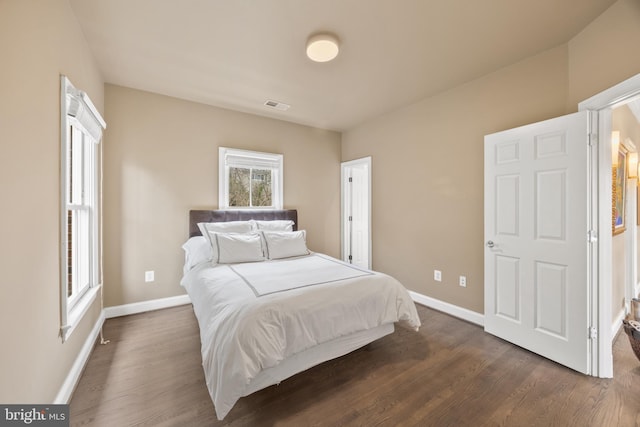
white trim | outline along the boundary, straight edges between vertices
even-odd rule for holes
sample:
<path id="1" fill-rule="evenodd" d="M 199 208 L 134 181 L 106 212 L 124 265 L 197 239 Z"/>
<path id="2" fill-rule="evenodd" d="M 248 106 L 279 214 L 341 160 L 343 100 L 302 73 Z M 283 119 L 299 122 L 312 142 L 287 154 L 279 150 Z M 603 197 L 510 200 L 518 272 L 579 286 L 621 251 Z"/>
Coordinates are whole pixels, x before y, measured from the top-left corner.
<path id="1" fill-rule="evenodd" d="M 480 326 L 484 326 L 484 315 L 437 299 L 430 297 L 424 295 L 413 291 L 408 291 L 414 302 L 445 313 Z"/>
<path id="2" fill-rule="evenodd" d="M 598 238 L 596 255 L 592 263 L 592 268 L 596 270 L 591 290 L 592 303 L 591 326 L 595 326 L 600 332 L 592 347 L 592 368 L 591 375 L 610 379 L 613 375 L 612 337 L 610 333 L 610 323 L 612 319 L 612 300 L 613 244 L 611 228 L 611 218 L 612 214 L 611 201 L 612 196 L 611 153 L 611 109 L 605 109 L 597 111 L 597 133 L 600 137 L 597 144 L 597 150 L 598 156 L 596 161 L 598 173 L 597 195 L 593 195 L 596 206 L 592 206 L 592 214 L 598 218 L 597 227 Z"/>
<path id="3" fill-rule="evenodd" d="M 134 314 L 166 308 L 183 305 L 191 303 L 189 296 L 186 294 L 182 295 L 145 301 L 104 308 L 104 315 L 106 319 Z"/>
<path id="4" fill-rule="evenodd" d="M 597 194 L 592 194 L 595 201 L 591 208 L 593 217 L 597 219 L 597 231 L 598 238 L 596 259 L 592 264 L 590 273 L 593 277 L 591 291 L 592 302 L 591 307 L 591 326 L 596 326 L 599 332 L 591 351 L 592 361 L 592 368 L 591 375 L 604 378 L 613 378 L 613 365 L 611 323 L 612 317 L 611 304 L 612 250 L 611 219 L 611 206 L 610 202 L 612 196 L 611 185 L 611 154 L 610 145 L 611 123 L 611 109 L 640 97 L 640 73 L 584 101 L 579 103 L 579 111 L 589 110 L 597 112 L 597 133 L 599 137 L 597 141 Z"/>
<path id="5" fill-rule="evenodd" d="M 91 228 L 89 239 L 89 255 L 90 261 L 88 290 L 81 294 L 79 289 L 77 298 L 69 298 L 67 288 L 68 284 L 67 223 L 67 214 L 70 203 L 67 193 L 67 169 L 68 127 L 70 123 L 77 127 L 84 138 L 93 139 L 94 144 L 99 144 L 102 136 L 102 130 L 106 127 L 106 123 L 86 93 L 75 88 L 66 76 L 60 75 L 61 94 L 60 107 L 60 147 L 61 151 L 60 162 L 60 198 L 61 202 L 59 235 L 60 255 L 60 335 L 63 343 L 67 340 L 95 299 L 100 287 L 102 263 L 100 250 L 101 246 L 98 223 L 102 220 L 100 216 L 101 212 L 97 211 L 101 187 L 98 178 L 101 171 L 95 147 L 91 144 L 88 158 L 82 158 L 83 168 L 88 160 L 91 162 L 90 175 L 81 178 L 89 189 L 83 197 L 82 204 L 91 207 L 89 223 Z"/>
<path id="6" fill-rule="evenodd" d="M 283 209 L 283 193 L 284 181 L 283 177 L 284 169 L 284 155 L 282 154 L 261 152 L 223 147 L 219 147 L 218 164 L 218 209 L 222 210 L 229 209 L 237 210 L 248 209 Z M 257 206 L 228 206 L 228 202 L 229 184 L 228 179 L 229 170 L 227 160 L 227 156 L 239 158 L 254 159 L 258 162 L 262 161 L 273 164 L 273 168 L 276 172 L 272 178 L 272 198 L 273 206 L 267 206 L 263 207 Z M 247 161 L 251 164 L 251 159 Z"/>
<path id="7" fill-rule="evenodd" d="M 611 326 L 611 338 L 615 338 L 618 333 L 618 332 L 622 326 L 622 322 L 625 317 L 625 309 L 622 309 L 618 314 L 614 320 Z"/>
<path id="8" fill-rule="evenodd" d="M 104 312 L 101 312 L 94 326 L 82 347 L 52 404 L 65 404 L 69 403 L 76 386 L 79 381 L 85 366 L 89 359 L 105 319 Z"/>
<path id="9" fill-rule="evenodd" d="M 588 110 L 598 110 L 606 108 L 614 108 L 633 100 L 640 96 L 640 74 L 638 74 L 622 82 L 579 103 L 578 106 L 579 111 Z"/>
<path id="10" fill-rule="evenodd" d="M 59 221 L 60 273 L 59 279 L 60 299 L 60 316 L 61 338 L 64 343 L 68 334 L 66 331 L 71 328 L 68 317 L 69 315 L 67 292 L 67 274 L 66 261 L 64 257 L 67 252 L 67 216 L 65 212 L 66 208 L 66 190 L 67 186 L 66 179 L 67 172 L 66 151 L 66 146 L 68 138 L 67 119 L 68 102 L 66 94 L 68 89 L 68 80 L 63 74 L 60 77 L 61 86 L 60 107 L 60 151 L 61 155 L 60 164 L 60 198 L 61 204 Z"/>
<path id="11" fill-rule="evenodd" d="M 611 187 L 611 153 L 610 144 L 599 141 L 596 135 L 606 135 L 603 129 L 610 125 L 610 120 L 603 113 L 591 111 L 589 115 L 589 132 L 592 145 L 588 147 L 588 171 L 589 183 L 587 193 L 588 206 L 587 213 L 589 230 L 593 230 L 595 237 L 588 242 L 588 253 L 587 270 L 588 314 L 587 327 L 591 330 L 595 329 L 600 332 L 596 338 L 590 339 L 587 352 L 588 364 L 587 374 L 593 376 L 604 376 L 607 371 L 607 364 L 612 365 L 612 350 L 609 344 L 609 356 L 605 343 L 611 343 L 608 330 L 611 319 L 611 292 L 603 291 L 608 285 L 600 286 L 600 283 L 611 283 L 612 262 L 611 203 L 612 192 Z M 602 159 L 609 164 L 602 179 L 600 171 Z M 609 275 L 607 279 L 607 270 Z"/>
<path id="12" fill-rule="evenodd" d="M 61 333 L 62 341 L 65 342 L 70 336 L 93 303 L 98 295 L 98 291 L 103 287 L 99 284 L 98 286 L 90 287 L 78 301 L 65 317 L 66 323 L 65 325 L 61 326 Z"/>
<path id="13" fill-rule="evenodd" d="M 636 296 L 634 293 L 637 274 L 637 208 L 637 178 L 628 179 L 627 185 L 626 214 L 627 229 L 625 233 L 625 261 L 626 271 L 624 287 L 625 305 L 625 309 L 624 314 L 631 312 L 631 299 Z M 630 151 L 636 151 L 635 147 L 628 138 L 625 144 Z M 612 333 L 612 339 L 616 336 Z"/>

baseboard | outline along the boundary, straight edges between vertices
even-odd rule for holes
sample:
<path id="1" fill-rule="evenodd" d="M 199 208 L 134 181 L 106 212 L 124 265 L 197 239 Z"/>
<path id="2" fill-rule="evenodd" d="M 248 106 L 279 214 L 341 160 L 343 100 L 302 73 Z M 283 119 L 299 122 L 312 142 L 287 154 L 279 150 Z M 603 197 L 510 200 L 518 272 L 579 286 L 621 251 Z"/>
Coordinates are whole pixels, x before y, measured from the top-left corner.
<path id="1" fill-rule="evenodd" d="M 158 299 L 109 307 L 104 307 L 104 316 L 106 319 L 145 312 L 182 305 L 188 304 L 191 302 L 188 294 Z"/>
<path id="2" fill-rule="evenodd" d="M 410 295 L 415 302 L 464 320 L 484 327 L 484 315 L 443 301 L 433 298 L 411 291 L 409 291 Z"/>
<path id="3" fill-rule="evenodd" d="M 614 320 L 612 326 L 611 336 L 612 340 L 614 339 L 622 326 L 622 322 L 625 317 L 625 311 L 626 310 L 622 309 Z"/>
<path id="4" fill-rule="evenodd" d="M 94 326 L 82 347 L 60 389 L 53 403 L 56 404 L 65 404 L 69 403 L 70 399 L 81 376 L 84 368 L 90 356 L 96 341 L 100 333 L 101 328 L 105 320 L 104 311 L 102 311 Z"/>

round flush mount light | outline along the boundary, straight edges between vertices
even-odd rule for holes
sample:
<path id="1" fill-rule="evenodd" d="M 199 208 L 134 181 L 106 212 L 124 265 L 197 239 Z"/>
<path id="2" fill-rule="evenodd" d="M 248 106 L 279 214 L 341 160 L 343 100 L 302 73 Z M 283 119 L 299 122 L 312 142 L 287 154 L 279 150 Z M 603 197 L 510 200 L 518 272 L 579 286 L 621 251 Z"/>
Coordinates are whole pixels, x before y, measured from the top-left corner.
<path id="1" fill-rule="evenodd" d="M 306 52 L 308 57 L 315 62 L 327 62 L 332 60 L 339 54 L 339 46 L 338 39 L 332 35 L 323 33 L 321 34 L 317 34 L 312 36 L 308 39 Z"/>

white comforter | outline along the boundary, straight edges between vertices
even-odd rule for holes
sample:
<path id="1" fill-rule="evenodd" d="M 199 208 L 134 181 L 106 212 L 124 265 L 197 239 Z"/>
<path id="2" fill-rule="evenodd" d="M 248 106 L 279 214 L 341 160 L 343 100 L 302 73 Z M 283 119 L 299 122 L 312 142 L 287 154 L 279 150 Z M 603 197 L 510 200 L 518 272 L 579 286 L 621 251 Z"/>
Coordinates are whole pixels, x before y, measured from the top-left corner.
<path id="1" fill-rule="evenodd" d="M 405 288 L 396 279 L 384 274 L 358 269 L 326 255 L 313 254 L 305 257 L 276 261 L 212 266 L 208 263 L 199 264 L 184 276 L 181 283 L 189 293 L 200 328 L 201 350 L 207 386 L 213 401 L 218 419 L 223 419 L 239 398 L 243 396 L 252 379 L 263 370 L 275 366 L 283 360 L 306 349 L 342 336 L 374 328 L 387 323 L 403 321 L 417 330 L 420 323 L 414 304 Z M 323 264 L 336 266 L 337 270 L 318 273 Z M 282 286 L 273 280 L 275 274 L 283 275 Z"/>

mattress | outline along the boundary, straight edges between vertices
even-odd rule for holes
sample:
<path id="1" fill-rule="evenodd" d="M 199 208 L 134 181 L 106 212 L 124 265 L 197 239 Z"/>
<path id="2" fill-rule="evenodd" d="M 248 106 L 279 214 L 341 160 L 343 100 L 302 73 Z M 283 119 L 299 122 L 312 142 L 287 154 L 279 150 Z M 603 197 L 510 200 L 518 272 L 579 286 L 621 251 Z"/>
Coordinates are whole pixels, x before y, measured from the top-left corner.
<path id="1" fill-rule="evenodd" d="M 223 419 L 239 398 L 284 379 L 292 374 L 355 349 L 392 331 L 394 322 L 402 321 L 417 330 L 420 324 L 415 305 L 405 288 L 396 280 L 388 275 L 358 268 L 323 254 L 314 253 L 302 257 L 251 263 L 213 265 L 207 262 L 199 264 L 185 274 L 181 283 L 189 293 L 200 328 L 201 350 L 206 383 L 219 419 Z"/>

